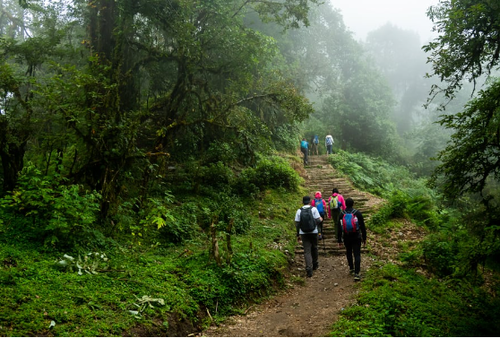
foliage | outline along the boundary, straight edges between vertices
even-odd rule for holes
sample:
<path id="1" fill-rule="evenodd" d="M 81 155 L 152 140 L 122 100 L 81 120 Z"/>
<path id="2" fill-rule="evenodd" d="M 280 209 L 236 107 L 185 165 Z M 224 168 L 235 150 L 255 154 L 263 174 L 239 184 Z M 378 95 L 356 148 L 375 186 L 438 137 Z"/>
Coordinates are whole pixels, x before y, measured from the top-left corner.
<path id="1" fill-rule="evenodd" d="M 424 276 L 413 271 L 404 269 L 395 265 L 387 265 L 379 269 L 371 269 L 363 283 L 357 300 L 357 304 L 343 311 L 339 320 L 334 325 L 330 336 L 486 336 L 494 335 L 499 328 L 496 318 L 500 312 L 500 304 L 496 298 L 492 298 L 484 291 L 470 285 L 465 281 L 454 280 L 447 283 L 434 279 L 428 279 Z"/>
<path id="2" fill-rule="evenodd" d="M 439 76 L 440 80 L 445 83 L 447 87 L 441 88 L 437 85 L 433 86 L 431 93 L 435 95 L 442 92 L 446 98 L 452 98 L 457 90 L 461 88 L 464 78 L 475 83 L 483 73 L 489 73 L 498 66 L 500 45 L 498 39 L 500 19 L 500 8 L 487 0 L 457 0 L 455 1 L 441 1 L 436 5 L 429 8 L 427 15 L 435 25 L 434 30 L 440 33 L 436 39 L 423 47 L 426 52 L 432 52 L 429 60 L 433 68 L 433 75 Z"/>
<path id="3" fill-rule="evenodd" d="M 448 221 L 447 211 L 443 210 L 438 210 L 431 195 L 420 195 L 420 191 L 394 191 L 386 204 L 373 215 L 371 222 L 373 231 L 377 232 L 381 232 L 386 229 L 387 225 L 391 219 L 400 218 L 410 219 L 416 222 L 418 226 L 423 226 L 429 229 L 433 230 L 440 227 L 444 223 Z"/>
<path id="4" fill-rule="evenodd" d="M 493 194 L 485 194 L 488 180 L 498 181 L 498 163 L 495 159 L 498 155 L 498 102 L 499 80 L 492 80 L 477 96 L 466 105 L 463 111 L 455 115 L 450 114 L 442 116 L 438 123 L 453 131 L 452 138 L 445 150 L 438 154 L 438 158 L 442 163 L 437 167 L 432 180 L 434 184 L 442 186 L 444 194 L 454 199 L 466 193 L 480 193 L 479 199 L 487 208 L 484 226 L 498 225 L 498 202 Z M 433 42 L 423 48 L 432 53 L 430 60 L 435 74 L 448 86 L 443 89 L 436 86 L 432 90 L 430 100 L 441 92 L 447 98 L 453 99 L 465 78 L 474 83 L 473 93 L 480 77 L 485 74 L 490 75 L 498 66 L 500 45 L 497 38 L 499 31 L 499 7 L 491 5 L 490 1 L 475 1 L 461 0 L 452 2 L 446 1 L 430 8 L 427 15 L 436 23 L 436 29 L 442 34 Z"/>
<path id="5" fill-rule="evenodd" d="M 332 166 L 343 174 L 348 176 L 355 186 L 383 197 L 390 197 L 395 190 L 410 190 L 412 195 L 417 195 L 423 193 L 428 194 L 432 193 L 429 189 L 425 188 L 425 180 L 421 179 L 417 180 L 414 176 L 406 167 L 393 164 L 381 158 L 376 158 L 372 156 L 361 153 L 356 153 L 340 150 L 332 155 L 328 159 Z"/>
<path id="6" fill-rule="evenodd" d="M 500 146 L 498 142 L 498 129 L 500 125 L 500 110 L 498 104 L 500 89 L 500 81 L 495 81 L 490 87 L 480 92 L 478 97 L 467 104 L 464 111 L 455 115 L 443 116 L 439 123 L 454 132 L 446 148 L 438 154 L 438 158 L 442 163 L 437 167 L 433 177 L 434 183 L 442 183 L 442 189 L 447 196 L 458 196 L 465 192 L 482 192 L 490 176 L 496 180 L 500 179 L 500 168 L 497 159 L 500 153 Z M 444 181 L 441 182 L 441 175 L 445 176 Z"/>
<path id="7" fill-rule="evenodd" d="M 43 176 L 39 170 L 32 165 L 27 165 L 21 173 L 16 189 L 0 200 L 0 204 L 3 209 L 2 213 L 7 221 L 4 225 L 6 231 L 13 235 L 20 236 L 45 243 L 47 245 L 56 245 L 62 247 L 72 247 L 76 245 L 93 245 L 102 244 L 103 239 L 97 228 L 96 223 L 100 194 L 84 192 L 80 185 L 65 185 L 64 179 L 58 176 L 52 177 Z"/>
<path id="8" fill-rule="evenodd" d="M 253 193 L 271 188 L 283 188 L 292 191 L 297 191 L 302 180 L 297 173 L 290 166 L 286 160 L 278 156 L 271 156 L 273 157 L 260 159 L 255 168 L 246 168 L 241 172 L 237 186 L 238 190 L 243 193 Z"/>
<path id="9" fill-rule="evenodd" d="M 3 300 L 0 304 L 0 334 L 25 336 L 42 335 L 75 336 L 107 336 L 131 334 L 140 328 L 143 335 L 184 336 L 238 311 L 240 306 L 266 297 L 284 284 L 284 275 L 288 266 L 286 250 L 292 252 L 295 244 L 293 227 L 290 223 L 296 209 L 290 199 L 300 204 L 300 193 L 268 191 L 261 199 L 232 204 L 229 198 L 222 197 L 211 206 L 208 199 L 182 201 L 170 212 L 176 220 L 194 221 L 193 215 L 200 213 L 199 206 L 212 209 L 207 215 L 224 210 L 229 218 L 231 214 L 240 223 L 231 239 L 234 253 L 230 262 L 219 265 L 209 258 L 207 238 L 196 231 L 181 244 L 174 245 L 129 243 L 126 247 L 115 244 L 102 251 L 107 260 L 98 259 L 99 265 L 95 267 L 93 254 L 87 267 L 90 273 L 79 275 L 75 264 L 72 270 L 63 268 L 58 262 L 67 259 L 61 254 L 44 252 L 36 245 L 21 247 L 15 237 L 2 237 L 0 249 L 0 292 Z M 221 250 L 225 250 L 227 238 L 222 225 L 228 219 L 219 214 L 220 228 L 216 235 Z M 84 260 L 89 251 L 72 251 L 64 254 Z M 151 211 L 160 204 L 171 207 L 167 198 L 151 204 Z M 252 224 L 244 229 L 244 221 Z M 56 326 L 49 327 L 52 320 Z"/>

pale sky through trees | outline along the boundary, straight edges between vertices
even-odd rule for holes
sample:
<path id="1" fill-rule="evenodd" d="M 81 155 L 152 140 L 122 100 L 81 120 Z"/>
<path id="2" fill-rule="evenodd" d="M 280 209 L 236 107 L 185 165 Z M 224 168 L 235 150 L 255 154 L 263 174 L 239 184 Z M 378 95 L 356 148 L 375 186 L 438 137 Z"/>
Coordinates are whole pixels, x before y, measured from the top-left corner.
<path id="1" fill-rule="evenodd" d="M 431 39 L 436 34 L 432 32 L 432 23 L 426 15 L 427 9 L 431 6 L 439 4 L 439 0 L 329 0 L 334 8 L 340 9 L 346 25 L 354 34 L 356 40 L 365 40 L 367 33 L 376 29 L 384 25 L 388 22 L 402 29 L 415 31 L 419 34 L 421 42 L 425 43 Z"/>

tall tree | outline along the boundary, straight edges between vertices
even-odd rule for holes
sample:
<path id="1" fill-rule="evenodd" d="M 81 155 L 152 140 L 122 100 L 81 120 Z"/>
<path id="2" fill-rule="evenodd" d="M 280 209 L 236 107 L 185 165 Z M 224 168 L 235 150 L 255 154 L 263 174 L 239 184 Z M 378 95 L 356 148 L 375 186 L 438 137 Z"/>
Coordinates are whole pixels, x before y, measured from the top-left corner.
<path id="1" fill-rule="evenodd" d="M 47 30 L 31 31 L 34 37 L 27 40 L 22 50 L 20 39 L 2 40 L 1 52 L 5 54 L 1 93 L 8 104 L 2 106 L 7 124 L 0 125 L 5 131 L 13 131 L 12 121 L 30 118 L 29 108 L 43 116 L 45 134 L 58 134 L 61 147 L 46 146 L 46 165 L 77 182 L 99 191 L 103 195 L 102 216 L 113 213 L 125 187 L 141 181 L 149 162 L 161 157 L 178 160 L 195 155 L 203 155 L 212 142 L 229 142 L 241 150 L 240 154 L 250 154 L 269 139 L 273 130 L 287 123 L 293 124 L 306 118 L 311 111 L 311 107 L 287 76 L 273 68 L 282 62 L 274 40 L 243 25 L 243 17 L 250 11 L 258 12 L 262 20 L 273 21 L 286 28 L 307 24 L 307 11 L 317 0 L 256 1 L 240 0 L 180 1 L 76 0 L 64 3 L 71 6 L 60 11 L 54 26 L 38 25 Z M 15 70 L 20 69 L 19 57 L 23 51 L 36 70 L 45 70 L 28 82 L 37 88 L 24 97 L 14 95 L 19 83 Z M 28 13 L 49 13 L 47 5 L 36 1 L 23 1 Z M 23 148 L 30 139 L 41 136 L 28 130 L 19 143 Z M 5 138 L 0 140 L 3 149 L 14 149 Z M 13 187 L 18 167 L 11 166 L 14 179 L 8 184 Z M 24 105 L 28 97 L 32 106 Z M 51 158 L 52 150 L 58 155 Z"/>
<path id="2" fill-rule="evenodd" d="M 433 85 L 430 100 L 440 93 L 451 99 L 462 86 L 463 80 L 468 80 L 475 85 L 483 74 L 488 74 L 497 67 L 500 56 L 500 41 L 498 37 L 500 29 L 500 5 L 497 1 L 489 0 L 441 0 L 438 5 L 430 7 L 427 14 L 434 24 L 434 29 L 440 36 L 425 46 L 424 50 L 430 53 L 429 61 L 433 69 L 432 75 L 438 76 L 445 86 Z"/>
<path id="3" fill-rule="evenodd" d="M 443 93 L 447 98 L 453 98 L 465 79 L 475 84 L 482 75 L 498 68 L 500 53 L 500 5 L 497 1 L 481 0 L 455 0 L 453 1 L 442 1 L 429 9 L 428 14 L 435 24 L 435 28 L 441 35 L 424 48 L 432 54 L 429 59 L 433 67 L 434 75 L 439 76 L 446 86 L 442 88 L 434 86 L 430 100 L 439 93 Z M 454 115 L 444 115 L 439 122 L 446 127 L 454 130 L 451 141 L 446 149 L 439 154 L 438 158 L 443 163 L 437 167 L 434 177 L 435 182 L 442 173 L 444 177 L 445 193 L 452 197 L 457 196 L 464 192 L 481 193 L 489 177 L 500 178 L 500 163 L 498 159 L 500 121 L 498 117 L 499 108 L 498 99 L 498 81 L 493 81 L 489 88 L 480 91 L 479 97 L 470 102 L 462 113 Z M 485 196 L 484 201 L 490 200 Z"/>

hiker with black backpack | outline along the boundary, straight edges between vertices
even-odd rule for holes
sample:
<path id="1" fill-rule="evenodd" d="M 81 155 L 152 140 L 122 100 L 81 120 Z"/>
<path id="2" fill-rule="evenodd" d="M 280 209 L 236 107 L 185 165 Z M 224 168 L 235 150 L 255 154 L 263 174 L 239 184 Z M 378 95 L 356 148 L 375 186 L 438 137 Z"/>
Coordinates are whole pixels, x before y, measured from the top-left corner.
<path id="1" fill-rule="evenodd" d="M 317 225 L 323 221 L 316 207 L 310 206 L 311 198 L 308 196 L 303 196 L 303 206 L 297 210 L 295 217 L 295 223 L 297 234 L 297 240 L 303 242 L 304 254 L 306 265 L 306 269 L 307 277 L 312 277 L 313 271 L 318 269 L 319 265 L 318 260 L 318 230 Z"/>
<path id="2" fill-rule="evenodd" d="M 359 282 L 360 278 L 361 248 L 361 244 L 366 247 L 366 229 L 363 217 L 361 212 L 353 208 L 354 202 L 352 198 L 345 199 L 346 209 L 341 212 L 341 215 L 337 224 L 337 235 L 339 246 L 342 246 L 342 240 L 345 247 L 347 260 L 351 274 L 354 274 L 354 280 Z M 353 260 L 353 253 L 354 255 L 354 263 Z"/>

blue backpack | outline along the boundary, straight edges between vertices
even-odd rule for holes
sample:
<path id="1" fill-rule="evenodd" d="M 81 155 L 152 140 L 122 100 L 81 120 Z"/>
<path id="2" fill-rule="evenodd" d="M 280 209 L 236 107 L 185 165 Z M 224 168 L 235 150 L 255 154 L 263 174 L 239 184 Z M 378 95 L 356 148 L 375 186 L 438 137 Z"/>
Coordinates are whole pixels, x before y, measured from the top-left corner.
<path id="1" fill-rule="evenodd" d="M 323 214 L 325 212 L 324 208 L 323 199 L 314 199 L 314 205 L 312 206 L 315 206 L 320 214 Z"/>
<path id="2" fill-rule="evenodd" d="M 313 140 L 314 144 L 319 144 L 319 139 L 318 135 L 315 135 L 314 138 L 314 142 Z"/>
<path id="3" fill-rule="evenodd" d="M 308 144 L 307 141 L 301 141 L 301 148 L 306 149 L 308 148 Z"/>
<path id="4" fill-rule="evenodd" d="M 343 213 L 342 222 L 342 226 L 345 234 L 346 233 L 355 233 L 357 232 L 359 227 L 358 223 L 358 219 L 355 215 L 355 214 L 357 210 L 353 209 L 350 213 Z"/>

